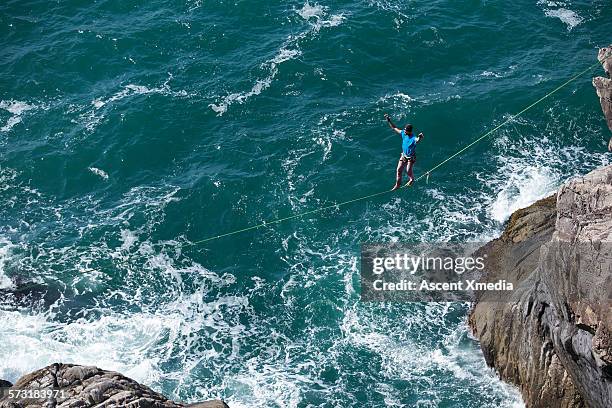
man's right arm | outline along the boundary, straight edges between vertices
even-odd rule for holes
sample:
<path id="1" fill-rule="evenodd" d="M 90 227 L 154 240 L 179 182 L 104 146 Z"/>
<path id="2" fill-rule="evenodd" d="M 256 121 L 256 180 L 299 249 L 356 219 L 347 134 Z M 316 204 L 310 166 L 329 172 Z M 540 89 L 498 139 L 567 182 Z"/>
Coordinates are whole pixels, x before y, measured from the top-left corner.
<path id="1" fill-rule="evenodd" d="M 389 125 L 396 133 L 401 134 L 401 130 L 393 123 L 389 115 L 387 114 L 384 115 L 386 120 Z"/>

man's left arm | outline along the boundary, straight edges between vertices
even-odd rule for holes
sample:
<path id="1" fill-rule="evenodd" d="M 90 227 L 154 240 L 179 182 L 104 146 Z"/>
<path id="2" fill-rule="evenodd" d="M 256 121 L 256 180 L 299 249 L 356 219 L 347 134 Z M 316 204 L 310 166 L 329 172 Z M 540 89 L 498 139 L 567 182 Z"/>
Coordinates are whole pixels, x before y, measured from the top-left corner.
<path id="1" fill-rule="evenodd" d="M 416 141 L 417 143 L 421 141 L 424 137 L 424 135 L 421 131 L 421 133 L 419 133 L 416 139 L 417 139 Z"/>

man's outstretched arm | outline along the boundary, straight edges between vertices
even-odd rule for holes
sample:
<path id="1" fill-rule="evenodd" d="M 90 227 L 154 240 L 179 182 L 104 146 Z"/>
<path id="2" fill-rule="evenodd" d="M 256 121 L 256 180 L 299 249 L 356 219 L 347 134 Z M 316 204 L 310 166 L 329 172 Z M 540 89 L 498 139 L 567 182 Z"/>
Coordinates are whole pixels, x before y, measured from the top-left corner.
<path id="1" fill-rule="evenodd" d="M 389 125 L 396 133 L 400 134 L 401 132 L 401 131 L 392 121 L 389 115 L 387 114 L 384 115 L 384 116 L 387 121 L 387 122 Z"/>

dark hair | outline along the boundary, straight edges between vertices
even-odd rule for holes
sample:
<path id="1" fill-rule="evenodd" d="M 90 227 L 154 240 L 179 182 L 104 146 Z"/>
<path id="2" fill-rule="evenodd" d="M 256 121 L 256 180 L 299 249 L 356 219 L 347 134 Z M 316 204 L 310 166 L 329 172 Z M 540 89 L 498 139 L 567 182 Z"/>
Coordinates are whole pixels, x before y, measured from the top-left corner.
<path id="1" fill-rule="evenodd" d="M 406 132 L 412 132 L 413 128 L 414 127 L 410 124 L 406 124 L 405 127 Z"/>

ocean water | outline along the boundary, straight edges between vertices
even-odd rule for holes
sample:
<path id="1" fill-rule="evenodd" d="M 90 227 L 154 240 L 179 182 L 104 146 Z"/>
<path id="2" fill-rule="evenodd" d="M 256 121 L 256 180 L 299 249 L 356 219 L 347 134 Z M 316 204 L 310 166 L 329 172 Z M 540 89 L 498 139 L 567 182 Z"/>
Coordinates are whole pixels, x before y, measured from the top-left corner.
<path id="1" fill-rule="evenodd" d="M 390 188 L 401 144 L 385 123 L 382 114 L 388 111 L 399 125 L 409 121 L 427 136 L 418 149 L 417 176 L 595 61 L 597 48 L 611 43 L 612 10 L 608 1 L 362 1 L 230 1 L 178 0 L 14 1 L 0 3 L 0 376 L 11 380 L 55 361 L 88 364 L 119 371 L 175 399 L 192 402 L 221 397 L 233 407 L 522 407 L 518 391 L 496 379 L 466 327 L 467 304 L 371 304 L 359 302 L 359 251 L 362 241 L 482 241 L 497 236 L 511 212 L 553 192 L 564 180 L 610 162 L 605 147 L 609 134 L 587 74 L 432 174 L 428 183 L 420 182 L 414 188 L 197 245 L 188 245 L 201 239 Z"/>

